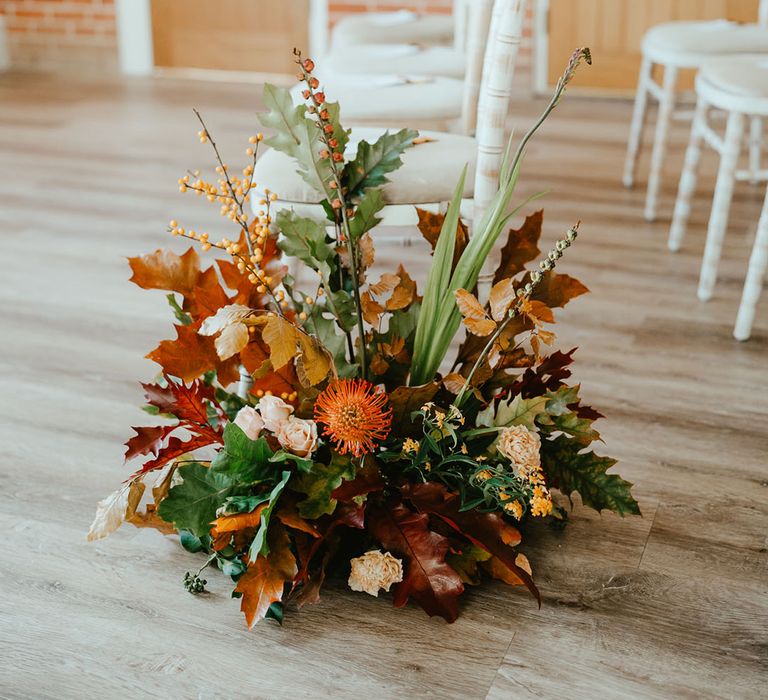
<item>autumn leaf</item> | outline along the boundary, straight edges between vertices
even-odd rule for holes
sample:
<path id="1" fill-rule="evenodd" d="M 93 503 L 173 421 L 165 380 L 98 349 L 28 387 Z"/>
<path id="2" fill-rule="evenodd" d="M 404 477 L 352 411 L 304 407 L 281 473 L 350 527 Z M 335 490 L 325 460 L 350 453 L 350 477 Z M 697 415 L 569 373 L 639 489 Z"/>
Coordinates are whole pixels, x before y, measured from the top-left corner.
<path id="1" fill-rule="evenodd" d="M 219 516 L 213 523 L 210 536 L 215 537 L 224 533 L 230 533 L 248 528 L 257 528 L 260 524 L 262 511 L 267 507 L 268 503 L 261 503 L 254 511 L 250 512 Z"/>
<path id="2" fill-rule="evenodd" d="M 464 589 L 460 575 L 445 561 L 449 550 L 449 542 L 447 538 L 429 529 L 428 524 L 429 520 L 427 514 L 414 512 L 401 503 L 391 501 L 385 504 L 374 504 L 369 507 L 367 521 L 369 530 L 384 549 L 402 557 L 405 561 L 403 581 L 393 586 L 395 607 L 403 607 L 411 597 L 431 616 L 440 616 L 452 623 L 458 616 L 458 599 Z"/>
<path id="3" fill-rule="evenodd" d="M 389 401 L 393 412 L 392 429 L 402 430 L 410 425 L 410 414 L 426 403 L 432 400 L 439 389 L 439 384 L 434 381 L 423 385 L 413 387 L 407 386 L 400 386 L 390 392 Z"/>
<path id="4" fill-rule="evenodd" d="M 169 413 L 184 421 L 208 426 L 208 413 L 205 401 L 214 402 L 214 396 L 213 388 L 198 381 L 194 381 L 188 386 L 182 383 L 176 383 L 166 376 L 167 386 L 163 387 L 158 384 L 142 383 L 147 401 L 151 405 L 156 407 L 163 413 Z"/>
<path id="5" fill-rule="evenodd" d="M 201 272 L 190 295 L 184 296 L 184 308 L 194 319 L 196 323 L 214 314 L 221 308 L 229 304 L 230 300 L 220 283 L 215 267 L 211 266 Z"/>
<path id="6" fill-rule="evenodd" d="M 194 248 L 190 247 L 181 257 L 168 249 L 158 249 L 153 253 L 138 257 L 132 257 L 128 259 L 133 274 L 129 281 L 133 282 L 144 289 L 159 289 L 177 292 L 185 296 L 191 296 L 195 287 L 200 273 L 199 258 Z"/>
<path id="7" fill-rule="evenodd" d="M 159 450 L 165 437 L 179 426 L 173 425 L 164 425 L 166 426 L 142 427 L 131 427 L 137 433 L 125 443 L 126 447 L 125 460 L 126 462 L 136 457 L 150 454 L 157 456 Z"/>
<path id="8" fill-rule="evenodd" d="M 315 538 L 320 537 L 320 533 L 316 525 L 300 516 L 297 509 L 295 500 L 286 496 L 282 496 L 279 506 L 275 512 L 275 516 L 286 526 L 294 530 L 300 531 L 308 534 Z"/>
<path id="9" fill-rule="evenodd" d="M 186 382 L 193 381 L 208 371 L 215 369 L 219 361 L 213 339 L 199 335 L 193 327 L 175 325 L 177 336 L 176 340 L 162 340 L 156 349 L 149 353 L 146 357 L 160 365 L 165 373 L 177 377 Z"/>
<path id="10" fill-rule="evenodd" d="M 535 429 L 534 422 L 538 416 L 546 412 L 547 396 L 542 396 L 525 399 L 519 394 L 508 400 L 499 400 L 497 404 L 492 403 L 477 415 L 477 425 L 502 427 L 522 425 L 531 430 Z"/>
<path id="11" fill-rule="evenodd" d="M 418 222 L 417 226 L 422 235 L 430 245 L 434 252 L 446 215 L 443 213 L 433 213 L 417 207 Z M 454 270 L 461 256 L 469 241 L 469 237 L 468 230 L 461 220 L 459 219 L 456 235 L 456 239 L 454 251 L 454 255 L 451 268 L 451 272 Z"/>
<path id="12" fill-rule="evenodd" d="M 392 296 L 386 301 L 386 310 L 393 311 L 407 308 L 417 297 L 416 291 L 417 287 L 416 283 L 408 274 L 402 264 L 400 263 L 397 274 L 398 282 L 392 293 Z"/>
<path id="13" fill-rule="evenodd" d="M 274 369 L 279 370 L 292 361 L 298 352 L 299 336 L 299 331 L 292 323 L 278 316 L 271 315 L 258 320 L 263 324 L 261 334 L 263 340 L 270 348 L 270 360 Z"/>
<path id="14" fill-rule="evenodd" d="M 271 604 L 282 600 L 285 583 L 293 579 L 297 572 L 296 560 L 290 549 L 290 540 L 285 530 L 276 528 L 270 534 L 270 553 L 266 556 L 258 556 L 255 562 L 251 563 L 238 581 L 235 591 L 242 594 L 240 610 L 244 613 L 249 630 L 257 622 L 265 617 Z"/>
<path id="15" fill-rule="evenodd" d="M 218 309 L 214 315 L 206 318 L 200 327 L 198 333 L 204 336 L 216 336 L 215 343 L 216 352 L 221 360 L 225 360 L 240 352 L 248 343 L 249 339 L 248 327 L 243 321 L 253 313 L 250 308 L 240 304 L 231 304 Z"/>
<path id="16" fill-rule="evenodd" d="M 442 518 L 446 523 L 473 543 L 496 557 L 520 579 L 541 605 L 540 594 L 530 575 L 515 562 L 517 554 L 514 549 L 522 540 L 518 530 L 497 513 L 485 513 L 477 510 L 461 511 L 461 500 L 457 494 L 448 491 L 443 485 L 436 482 L 429 482 L 418 484 L 405 484 L 401 490 L 404 497 L 413 503 L 417 510 L 425 514 L 430 513 Z"/>
<path id="17" fill-rule="evenodd" d="M 180 456 L 193 452 L 198 449 L 220 441 L 216 436 L 216 434 L 212 432 L 202 435 L 195 435 L 189 441 L 184 441 L 177 437 L 172 437 L 168 440 L 168 444 L 160 450 L 156 458 L 147 462 L 129 478 L 132 479 L 142 474 L 159 469 Z"/>
<path id="18" fill-rule="evenodd" d="M 541 302 L 550 308 L 564 307 L 572 299 L 588 292 L 590 290 L 578 280 L 566 274 L 560 274 L 552 271 L 545 272 L 540 281 L 535 287 L 531 296 L 532 300 Z"/>
<path id="19" fill-rule="evenodd" d="M 457 289 L 455 293 L 458 307 L 463 317 L 463 321 L 465 325 L 472 334 L 483 337 L 492 333 L 496 328 L 496 323 L 488 317 L 486 313 L 476 297 L 469 292 L 463 289 Z"/>
<path id="20" fill-rule="evenodd" d="M 465 584 L 474 585 L 478 585 L 481 581 L 479 565 L 484 562 L 491 559 L 491 555 L 486 551 L 480 547 L 468 543 L 462 545 L 460 551 L 452 551 L 447 555 L 446 559 L 450 566 L 455 569 Z"/>
<path id="21" fill-rule="evenodd" d="M 349 501 L 372 492 L 384 490 L 385 484 L 375 460 L 371 459 L 366 459 L 365 465 L 360 469 L 358 469 L 354 479 L 343 481 L 341 485 L 334 489 L 331 496 L 338 501 Z"/>
<path id="22" fill-rule="evenodd" d="M 494 284 L 490 292 L 489 299 L 490 308 L 492 318 L 499 323 L 503 320 L 516 297 L 516 291 L 514 283 L 512 279 L 508 278 L 500 281 Z"/>
<path id="23" fill-rule="evenodd" d="M 502 581 L 510 585 L 525 585 L 525 583 L 519 576 L 496 557 L 491 557 L 482 562 L 481 566 L 493 577 Z M 515 557 L 515 564 L 529 575 L 533 574 L 527 557 L 521 553 Z"/>
<path id="24" fill-rule="evenodd" d="M 145 486 L 140 480 L 133 480 L 132 482 L 123 486 L 98 503 L 96 513 L 87 535 L 87 540 L 92 541 L 104 538 L 111 534 L 129 517 L 135 513 L 141 499 Z"/>
<path id="25" fill-rule="evenodd" d="M 524 269 L 527 263 L 536 259 L 541 252 L 537 244 L 540 238 L 543 219 L 543 210 L 539 210 L 526 218 L 521 228 L 509 230 L 507 241 L 500 252 L 501 258 L 500 264 L 494 274 L 493 283 L 495 284 L 505 279 L 511 278 Z"/>

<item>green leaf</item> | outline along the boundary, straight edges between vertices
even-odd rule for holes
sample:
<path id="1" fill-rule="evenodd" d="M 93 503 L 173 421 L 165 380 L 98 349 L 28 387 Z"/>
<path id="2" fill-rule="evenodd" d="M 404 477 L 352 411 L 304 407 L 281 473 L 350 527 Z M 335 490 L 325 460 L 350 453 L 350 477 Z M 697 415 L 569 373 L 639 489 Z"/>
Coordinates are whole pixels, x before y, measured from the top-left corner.
<path id="1" fill-rule="evenodd" d="M 374 144 L 362 140 L 358 145 L 356 157 L 345 166 L 342 178 L 348 189 L 349 197 L 354 198 L 360 195 L 368 188 L 381 186 L 387 182 L 386 174 L 396 170 L 402 165 L 401 154 L 409 147 L 413 145 L 413 141 L 418 135 L 417 131 L 410 129 L 403 129 L 395 133 L 384 132 Z"/>
<path id="2" fill-rule="evenodd" d="M 228 423 L 224 430 L 224 446 L 216 456 L 211 465 L 212 472 L 225 473 L 237 478 L 241 482 L 255 483 L 276 478 L 277 474 L 276 469 L 269 460 L 273 453 L 265 438 L 260 438 L 254 441 L 247 437 L 240 427 L 233 423 Z"/>
<path id="3" fill-rule="evenodd" d="M 350 233 L 353 240 L 357 241 L 368 231 L 372 229 L 380 223 L 382 219 L 375 215 L 384 208 L 385 203 L 380 189 L 367 189 L 364 193 L 350 221 Z"/>
<path id="4" fill-rule="evenodd" d="M 178 302 L 174 293 L 171 293 L 166 295 L 167 300 L 174 313 L 175 317 L 180 324 L 185 326 L 192 324 L 192 317 L 182 309 Z"/>
<path id="5" fill-rule="evenodd" d="M 219 558 L 218 562 L 222 572 L 226 575 L 230 576 L 236 582 L 242 574 L 247 570 L 247 567 L 243 561 L 239 558 L 231 559 Z"/>
<path id="6" fill-rule="evenodd" d="M 265 615 L 265 619 L 271 619 L 275 620 L 278 624 L 282 626 L 284 617 L 283 604 L 280 602 L 273 602 L 269 607 Z"/>
<path id="7" fill-rule="evenodd" d="M 249 513 L 254 511 L 258 505 L 269 500 L 269 495 L 246 495 L 232 496 L 227 498 L 222 506 L 219 510 L 218 515 L 233 515 L 241 513 Z"/>
<path id="8" fill-rule="evenodd" d="M 335 510 L 336 500 L 331 497 L 332 492 L 341 485 L 343 480 L 352 480 L 356 474 L 354 465 L 349 457 L 334 453 L 331 460 L 330 464 L 315 463 L 310 473 L 301 476 L 294 487 L 296 491 L 306 494 L 308 498 L 298 503 L 298 509 L 301 516 L 310 519 L 315 519 L 325 514 L 331 514 Z"/>
<path id="9" fill-rule="evenodd" d="M 269 548 L 267 540 L 267 532 L 271 515 L 280 495 L 291 476 L 291 471 L 283 471 L 281 480 L 274 486 L 269 495 L 269 504 L 261 511 L 259 528 L 253 541 L 250 546 L 248 557 L 251 562 L 255 562 L 257 557 L 261 555 L 265 556 L 269 554 Z"/>
<path id="10" fill-rule="evenodd" d="M 546 396 L 529 399 L 523 399 L 521 395 L 516 395 L 513 399 L 506 401 L 500 401 L 496 407 L 492 403 L 477 415 L 477 424 L 481 426 L 488 426 L 505 427 L 519 425 L 523 425 L 530 430 L 535 430 L 534 421 L 540 414 L 544 413 L 547 400 Z"/>
<path id="11" fill-rule="evenodd" d="M 283 209 L 277 214 L 277 222 L 282 235 L 277 245 L 288 255 L 299 259 L 312 269 L 321 271 L 326 281 L 330 275 L 331 270 L 328 261 L 332 261 L 336 255 L 334 249 L 326 240 L 327 236 L 324 222 L 307 217 L 298 216 L 293 210 Z"/>
<path id="12" fill-rule="evenodd" d="M 311 459 L 306 459 L 285 451 L 286 450 L 279 450 L 273 454 L 269 461 L 275 463 L 293 462 L 299 471 L 308 473 L 312 470 L 313 462 Z"/>
<path id="13" fill-rule="evenodd" d="M 579 492 L 584 504 L 598 511 L 605 509 L 613 511 L 622 516 L 629 514 L 640 515 L 639 505 L 630 493 L 631 483 L 626 481 L 616 474 L 606 474 L 607 470 L 616 464 L 617 460 L 607 457 L 601 457 L 592 452 L 581 452 L 583 444 L 562 434 L 551 440 L 544 440 L 541 448 L 542 464 L 548 483 L 570 497 L 573 491 Z"/>
<path id="14" fill-rule="evenodd" d="M 180 543 L 184 549 L 191 553 L 196 553 L 204 550 L 206 546 L 200 538 L 187 530 L 181 530 L 179 534 L 180 536 Z"/>
<path id="15" fill-rule="evenodd" d="M 569 405 L 579 402 L 579 393 L 580 385 L 571 386 L 563 385 L 555 391 L 547 391 L 546 396 L 547 396 L 546 411 L 550 416 L 555 416 L 564 415 L 570 412 Z"/>
<path id="16" fill-rule="evenodd" d="M 200 538 L 209 534 L 211 523 L 215 518 L 217 509 L 236 488 L 234 480 L 227 474 L 216 472 L 195 462 L 179 467 L 177 474 L 183 479 L 182 483 L 171 488 L 167 496 L 161 501 L 158 512 L 162 519 L 173 524 L 179 530 L 187 530 Z"/>
<path id="17" fill-rule="evenodd" d="M 579 417 L 574 411 L 563 415 L 555 416 L 551 418 L 553 424 L 555 428 L 571 436 L 583 446 L 588 446 L 591 442 L 600 438 L 599 432 L 592 427 L 592 420 Z"/>

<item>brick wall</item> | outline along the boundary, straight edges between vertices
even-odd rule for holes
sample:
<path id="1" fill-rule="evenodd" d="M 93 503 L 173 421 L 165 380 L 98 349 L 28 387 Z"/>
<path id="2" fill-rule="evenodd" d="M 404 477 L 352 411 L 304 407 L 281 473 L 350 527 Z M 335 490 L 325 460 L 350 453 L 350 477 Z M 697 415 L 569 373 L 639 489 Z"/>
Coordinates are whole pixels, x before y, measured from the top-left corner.
<path id="1" fill-rule="evenodd" d="M 71 71 L 93 73 L 113 72 L 117 70 L 117 50 L 114 0 L 0 0 L 0 14 L 4 15 L 12 67 L 24 70 L 60 71 Z"/>

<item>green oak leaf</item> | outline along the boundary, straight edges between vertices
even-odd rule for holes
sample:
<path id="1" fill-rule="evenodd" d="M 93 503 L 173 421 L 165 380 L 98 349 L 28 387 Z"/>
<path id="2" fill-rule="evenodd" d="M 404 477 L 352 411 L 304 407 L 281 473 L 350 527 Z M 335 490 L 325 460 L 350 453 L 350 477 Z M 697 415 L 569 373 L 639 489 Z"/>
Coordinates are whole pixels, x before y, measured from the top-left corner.
<path id="1" fill-rule="evenodd" d="M 312 459 L 303 458 L 299 456 L 281 449 L 274 453 L 270 459 L 270 462 L 277 463 L 293 462 L 299 471 L 307 473 L 311 471 L 313 464 Z"/>
<path id="2" fill-rule="evenodd" d="M 267 506 L 262 509 L 260 517 L 260 525 L 255 537 L 250 546 L 248 557 L 251 562 L 255 562 L 257 557 L 261 555 L 265 556 L 269 554 L 269 548 L 266 536 L 272 511 L 291 476 L 291 471 L 283 471 L 281 480 L 274 486 L 268 497 L 269 502 Z"/>
<path id="3" fill-rule="evenodd" d="M 580 385 L 571 386 L 563 385 L 555 391 L 548 391 L 546 395 L 547 396 L 546 411 L 550 416 L 563 415 L 570 412 L 568 406 L 579 402 L 579 393 Z"/>
<path id="4" fill-rule="evenodd" d="M 535 429 L 534 422 L 537 417 L 545 412 L 548 398 L 544 396 L 524 400 L 520 394 L 508 401 L 500 401 L 496 408 L 492 403 L 485 409 L 478 414 L 477 421 L 478 426 L 489 426 L 504 427 L 522 425 L 531 430 Z"/>
<path id="5" fill-rule="evenodd" d="M 298 492 L 306 494 L 307 498 L 298 503 L 298 509 L 301 516 L 310 519 L 315 519 L 325 514 L 331 514 L 335 510 L 336 500 L 331 497 L 332 492 L 341 485 L 343 480 L 352 480 L 356 474 L 354 465 L 349 457 L 334 453 L 330 464 L 315 463 L 310 473 L 302 475 L 293 487 Z"/>
<path id="6" fill-rule="evenodd" d="M 629 514 L 640 514 L 639 505 L 630 492 L 631 484 L 616 474 L 606 474 L 607 470 L 616 464 L 617 460 L 607 457 L 601 457 L 592 452 L 582 452 L 583 446 L 579 441 L 561 434 L 551 440 L 543 440 L 541 449 L 542 465 L 548 483 L 570 497 L 574 490 L 581 495 L 583 503 L 599 512 L 604 509 L 611 510 L 622 516 Z"/>
<path id="7" fill-rule="evenodd" d="M 417 131 L 410 129 L 403 129 L 394 133 L 387 131 L 374 143 L 360 141 L 355 158 L 346 165 L 343 174 L 343 180 L 347 187 L 349 196 L 353 198 L 361 195 L 366 189 L 379 186 L 389 182 L 385 174 L 397 170 L 402 164 L 401 155 L 409 147 L 413 145 L 413 141 L 418 135 Z"/>
<path id="8" fill-rule="evenodd" d="M 158 512 L 162 519 L 174 525 L 177 530 L 187 530 L 200 539 L 209 534 L 211 523 L 215 518 L 217 509 L 237 488 L 236 482 L 230 475 L 212 470 L 196 462 L 193 462 L 180 467 L 177 472 L 183 481 L 170 489 L 168 495 L 161 501 Z"/>
<path id="9" fill-rule="evenodd" d="M 273 464 L 269 461 L 273 453 L 265 439 L 261 438 L 253 440 L 247 437 L 240 427 L 233 423 L 228 423 L 225 427 L 223 435 L 224 439 L 224 446 L 216 456 L 211 465 L 211 470 L 217 473 L 225 473 L 237 478 L 241 482 L 253 483 L 270 480 L 276 478 L 279 472 Z"/>

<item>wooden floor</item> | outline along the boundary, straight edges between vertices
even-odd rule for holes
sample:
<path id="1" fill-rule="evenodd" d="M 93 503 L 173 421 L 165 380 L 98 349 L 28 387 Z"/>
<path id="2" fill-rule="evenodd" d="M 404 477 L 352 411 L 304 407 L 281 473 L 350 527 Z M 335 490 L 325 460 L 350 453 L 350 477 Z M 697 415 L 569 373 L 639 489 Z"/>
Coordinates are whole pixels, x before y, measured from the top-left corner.
<path id="1" fill-rule="evenodd" d="M 125 477 L 121 444 L 141 417 L 138 380 L 151 378 L 156 368 L 142 356 L 170 332 L 171 317 L 162 295 L 130 286 L 124 257 L 179 243 L 162 232 L 171 216 L 200 229 L 217 216 L 198 199 L 178 194 L 175 182 L 185 169 L 209 166 L 209 152 L 198 144 L 191 106 L 200 108 L 232 164 L 257 126 L 258 91 L 252 86 L 141 80 L 95 84 L 8 75 L 0 77 L 0 485 L 0 523 L 5 533 L 0 562 L 0 696 L 15 698 L 492 698 L 768 698 L 768 293 L 758 313 L 753 340 L 740 345 L 730 337 L 763 191 L 744 183 L 738 186 L 715 299 L 705 305 L 696 300 L 696 284 L 716 160 L 709 154 L 689 237 L 680 254 L 668 253 L 664 242 L 687 128 L 676 126 L 657 224 L 641 219 L 646 160 L 642 161 L 639 189 L 626 192 L 619 183 L 630 105 L 567 98 L 529 151 L 520 196 L 547 188 L 545 234 L 549 242 L 580 218 L 582 235 L 561 266 L 593 290 L 560 314 L 560 348 L 580 347 L 575 375 L 588 399 L 608 415 L 602 426 L 605 453 L 619 457 L 621 474 L 635 483 L 644 518 L 599 517 L 577 504 L 565 533 L 534 527 L 523 542 L 544 598 L 540 611 L 522 591 L 492 584 L 468 592 L 460 619 L 453 625 L 347 589 L 343 583 L 331 583 L 321 604 L 287 614 L 284 628 L 265 623 L 248 633 L 224 576 L 208 575 L 212 595 L 194 598 L 182 589 L 182 575 L 197 562 L 171 538 L 126 527 L 106 541 L 88 545 L 84 538 L 96 503 Z M 406 257 L 411 272 L 423 279 L 427 258 L 420 247 L 407 252 L 380 244 L 377 258 L 383 269 Z M 516 107 L 515 122 L 526 125 L 541 103 L 529 102 Z"/>

